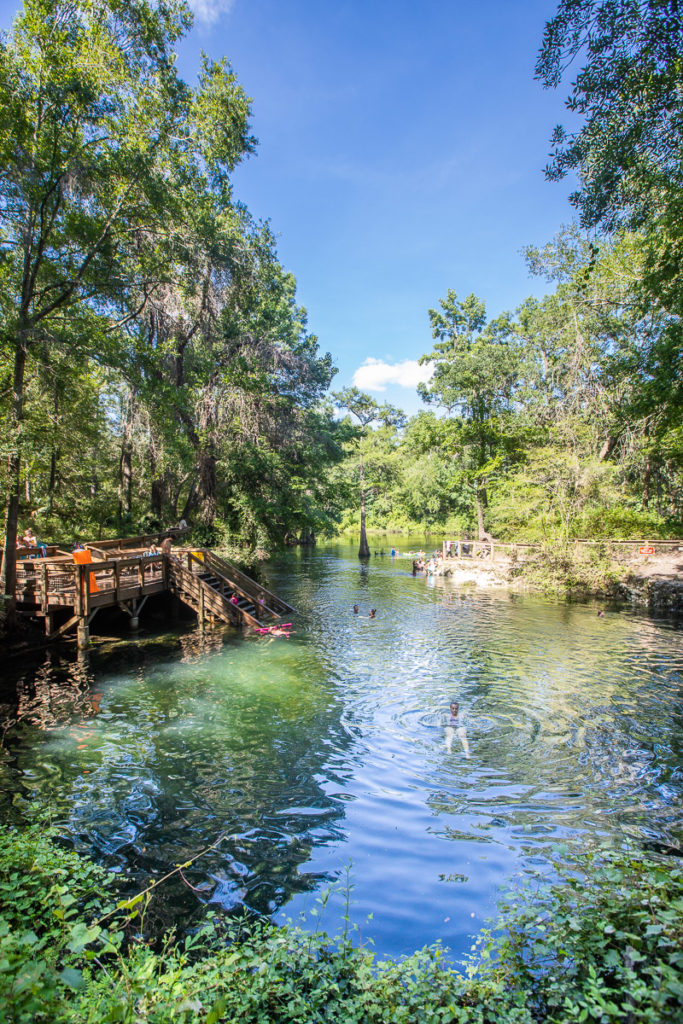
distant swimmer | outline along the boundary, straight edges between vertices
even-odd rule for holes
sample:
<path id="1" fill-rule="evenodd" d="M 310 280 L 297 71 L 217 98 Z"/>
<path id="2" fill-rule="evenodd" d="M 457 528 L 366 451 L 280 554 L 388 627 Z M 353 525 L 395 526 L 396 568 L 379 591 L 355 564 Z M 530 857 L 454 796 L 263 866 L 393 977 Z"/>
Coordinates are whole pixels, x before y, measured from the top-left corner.
<path id="1" fill-rule="evenodd" d="M 597 613 L 597 617 L 600 618 L 601 618 L 605 617 L 605 613 L 604 610 L 600 609 Z"/>
<path id="2" fill-rule="evenodd" d="M 354 604 L 353 609 L 354 614 L 358 614 L 359 610 L 359 606 L 356 604 Z"/>
<path id="3" fill-rule="evenodd" d="M 370 609 L 369 616 L 369 618 L 373 618 L 373 620 L 376 616 L 376 609 Z"/>
<path id="4" fill-rule="evenodd" d="M 452 750 L 453 737 L 457 735 L 461 742 L 466 758 L 470 759 L 470 752 L 465 725 L 465 713 L 460 711 L 458 702 L 452 701 L 450 705 L 449 713 L 444 716 L 446 750 L 449 754 Z"/>

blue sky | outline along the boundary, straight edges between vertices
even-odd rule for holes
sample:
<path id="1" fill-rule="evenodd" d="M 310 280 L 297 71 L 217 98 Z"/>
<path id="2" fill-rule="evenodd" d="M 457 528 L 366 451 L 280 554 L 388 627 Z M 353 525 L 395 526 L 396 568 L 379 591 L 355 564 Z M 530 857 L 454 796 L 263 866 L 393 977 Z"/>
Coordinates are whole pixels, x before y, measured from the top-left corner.
<path id="1" fill-rule="evenodd" d="M 571 183 L 547 183 L 543 176 L 552 128 L 564 118 L 563 91 L 547 92 L 533 78 L 533 68 L 545 21 L 555 12 L 555 0 L 486 0 L 478 5 L 462 0 L 335 0 L 192 0 L 197 23 L 181 46 L 180 69 L 188 81 L 194 78 L 202 49 L 215 58 L 227 55 L 253 103 L 253 130 L 259 140 L 258 153 L 235 172 L 235 193 L 259 219 L 269 218 L 277 236 L 281 261 L 297 277 L 299 301 L 308 308 L 310 328 L 339 367 L 335 388 L 356 382 L 375 396 L 414 412 L 420 404 L 414 390 L 415 361 L 432 347 L 427 312 L 452 287 L 462 296 L 472 291 L 486 300 L 490 316 L 516 306 L 529 294 L 543 294 L 546 283 L 529 278 L 520 250 L 525 244 L 547 242 L 573 215 L 568 199 Z M 6 29 L 19 5 L 0 0 L 0 24 Z"/>

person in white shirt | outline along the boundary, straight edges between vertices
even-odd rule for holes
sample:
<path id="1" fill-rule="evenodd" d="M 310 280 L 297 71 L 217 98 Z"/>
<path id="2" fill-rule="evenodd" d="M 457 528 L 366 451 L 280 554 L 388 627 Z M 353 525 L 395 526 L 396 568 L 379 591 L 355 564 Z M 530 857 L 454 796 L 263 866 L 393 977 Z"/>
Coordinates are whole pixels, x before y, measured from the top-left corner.
<path id="1" fill-rule="evenodd" d="M 449 753 L 452 751 L 453 736 L 457 735 L 461 742 L 466 758 L 470 759 L 470 752 L 465 725 L 465 715 L 464 711 L 460 711 L 458 702 L 451 701 L 450 705 L 449 714 L 444 715 L 445 737 L 446 748 Z"/>

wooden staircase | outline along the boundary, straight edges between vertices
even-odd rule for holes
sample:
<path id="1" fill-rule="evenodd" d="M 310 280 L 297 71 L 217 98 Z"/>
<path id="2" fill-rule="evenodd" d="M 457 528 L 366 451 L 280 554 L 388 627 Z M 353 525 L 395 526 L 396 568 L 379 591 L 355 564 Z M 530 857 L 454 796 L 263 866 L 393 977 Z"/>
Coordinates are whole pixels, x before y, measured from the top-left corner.
<path id="1" fill-rule="evenodd" d="M 293 608 L 224 559 L 207 550 L 191 550 L 168 560 L 168 575 L 169 587 L 183 602 L 196 611 L 201 621 L 208 617 L 232 624 L 247 624 L 257 628 L 262 628 L 281 619 L 283 615 L 294 612 Z"/>

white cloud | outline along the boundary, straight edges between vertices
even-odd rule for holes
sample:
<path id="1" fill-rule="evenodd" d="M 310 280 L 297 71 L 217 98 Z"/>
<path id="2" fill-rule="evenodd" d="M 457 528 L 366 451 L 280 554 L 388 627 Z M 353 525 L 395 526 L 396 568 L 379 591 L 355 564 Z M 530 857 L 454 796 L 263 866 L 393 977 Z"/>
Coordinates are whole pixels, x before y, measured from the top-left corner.
<path id="1" fill-rule="evenodd" d="M 196 20 L 206 25 L 212 25 L 221 17 L 228 14 L 237 0 L 188 0 L 188 4 L 195 15 Z"/>
<path id="2" fill-rule="evenodd" d="M 412 389 L 416 388 L 418 383 L 427 383 L 433 375 L 433 367 L 428 363 L 421 365 L 415 360 L 406 360 L 400 363 L 392 364 L 370 357 L 363 362 L 353 375 L 353 384 L 364 390 L 383 392 L 388 384 Z"/>

